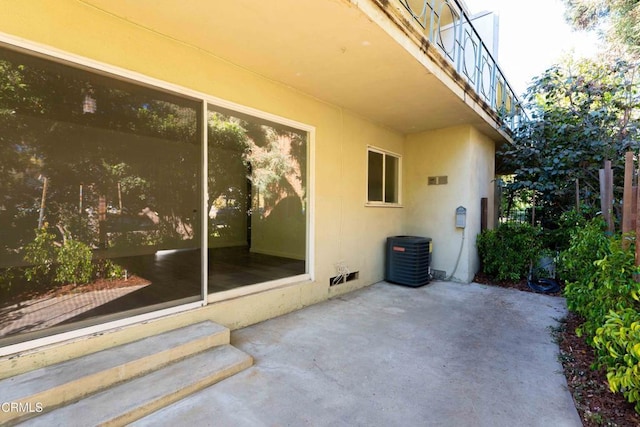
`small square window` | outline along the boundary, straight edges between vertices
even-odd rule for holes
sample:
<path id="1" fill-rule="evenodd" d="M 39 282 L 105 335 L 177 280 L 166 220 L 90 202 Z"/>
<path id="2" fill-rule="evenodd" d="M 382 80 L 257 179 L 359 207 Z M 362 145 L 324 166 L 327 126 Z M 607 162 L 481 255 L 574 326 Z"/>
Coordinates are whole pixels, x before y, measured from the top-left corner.
<path id="1" fill-rule="evenodd" d="M 367 202 L 374 204 L 400 204 L 400 156 L 372 148 L 368 148 L 368 155 L 367 184 Z"/>

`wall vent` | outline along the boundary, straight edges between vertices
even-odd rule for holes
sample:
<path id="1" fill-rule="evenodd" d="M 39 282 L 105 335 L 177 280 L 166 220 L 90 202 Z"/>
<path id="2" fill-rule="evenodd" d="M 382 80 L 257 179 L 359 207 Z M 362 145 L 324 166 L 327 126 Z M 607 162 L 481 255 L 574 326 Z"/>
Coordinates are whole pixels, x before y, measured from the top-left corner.
<path id="1" fill-rule="evenodd" d="M 329 286 L 333 286 L 345 283 L 350 281 L 357 280 L 359 276 L 359 272 L 355 271 L 357 272 L 352 272 L 345 276 L 346 275 L 341 275 L 335 276 L 329 279 Z"/>
<path id="2" fill-rule="evenodd" d="M 448 184 L 448 176 L 429 176 L 428 179 L 428 185 L 444 185 Z"/>

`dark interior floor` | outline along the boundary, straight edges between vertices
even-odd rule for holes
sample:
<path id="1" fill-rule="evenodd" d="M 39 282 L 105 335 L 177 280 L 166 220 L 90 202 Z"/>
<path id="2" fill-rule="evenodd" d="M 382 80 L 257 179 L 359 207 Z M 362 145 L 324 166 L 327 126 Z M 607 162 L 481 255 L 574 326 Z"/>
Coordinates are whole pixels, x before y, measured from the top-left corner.
<path id="1" fill-rule="evenodd" d="M 218 248 L 209 250 L 209 267 L 208 292 L 213 293 L 236 288 L 242 286 L 274 280 L 305 273 L 305 261 L 250 252 L 248 247 L 235 247 L 233 248 Z"/>
<path id="2" fill-rule="evenodd" d="M 126 268 L 128 272 L 148 280 L 151 284 L 101 306 L 68 320 L 66 324 L 95 317 L 164 304 L 170 305 L 174 301 L 178 304 L 200 300 L 201 289 L 200 284 L 200 249 L 193 250 L 161 251 L 154 254 L 113 259 L 113 261 Z M 247 247 L 221 248 L 209 249 L 209 267 L 208 292 L 212 293 L 229 290 L 239 287 L 302 274 L 305 272 L 305 261 L 254 253 Z"/>
<path id="3" fill-rule="evenodd" d="M 24 330 L 0 338 L 3 344 L 11 344 L 25 340 L 38 338 L 55 333 L 60 333 L 75 328 L 89 326 L 201 300 L 201 249 L 189 249 L 173 251 L 159 251 L 153 254 L 118 258 L 114 258 L 113 262 L 125 268 L 128 274 L 138 276 L 151 283 L 120 296 L 106 297 L 107 302 L 101 303 L 105 295 L 86 293 L 86 297 L 95 300 L 88 304 L 86 299 L 70 298 L 61 303 L 67 311 L 79 310 L 85 305 L 96 306 L 52 326 L 43 329 L 30 327 Z M 208 292 L 213 293 L 301 274 L 305 272 L 305 261 L 253 253 L 246 247 L 209 249 Z M 115 287 L 128 284 L 121 282 L 113 282 Z M 51 320 L 58 315 L 56 311 L 51 311 Z M 132 281 L 138 287 L 141 281 Z M 53 298 L 46 295 L 44 299 Z M 13 309 L 19 312 L 19 307 Z M 43 318 L 48 322 L 50 318 Z"/>

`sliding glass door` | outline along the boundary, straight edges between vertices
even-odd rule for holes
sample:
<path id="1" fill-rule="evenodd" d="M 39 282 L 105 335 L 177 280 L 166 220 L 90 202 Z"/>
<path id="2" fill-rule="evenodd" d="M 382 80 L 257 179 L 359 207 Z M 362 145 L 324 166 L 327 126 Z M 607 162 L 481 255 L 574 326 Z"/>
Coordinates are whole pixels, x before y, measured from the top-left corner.
<path id="1" fill-rule="evenodd" d="M 201 300 L 201 211 L 202 102 L 2 48 L 0 59 L 0 344 L 30 338 L 190 302 Z"/>
<path id="2" fill-rule="evenodd" d="M 209 275 L 208 290 L 212 293 L 303 274 L 307 272 L 307 166 L 308 132 L 254 116 L 210 105 L 207 114 L 208 142 L 208 271 Z"/>
<path id="3" fill-rule="evenodd" d="M 309 272 L 308 245 L 309 214 L 308 177 L 309 130 L 300 129 L 292 122 L 257 113 L 248 114 L 246 108 L 222 108 L 197 95 L 184 95 L 123 77 L 6 47 L 0 47 L 0 347 L 72 330 L 192 303 L 205 302 L 204 288 L 213 293 L 300 276 Z"/>

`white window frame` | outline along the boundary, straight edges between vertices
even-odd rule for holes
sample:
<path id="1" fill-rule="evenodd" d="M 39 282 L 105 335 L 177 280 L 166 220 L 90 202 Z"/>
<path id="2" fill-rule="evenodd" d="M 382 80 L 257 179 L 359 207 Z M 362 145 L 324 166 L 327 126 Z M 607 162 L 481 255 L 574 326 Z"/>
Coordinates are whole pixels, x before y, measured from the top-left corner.
<path id="1" fill-rule="evenodd" d="M 292 284 L 315 282 L 315 147 L 316 127 L 311 125 L 260 110 L 152 77 L 35 42 L 25 40 L 0 31 L 0 46 L 59 63 L 86 70 L 94 73 L 163 91 L 202 103 L 202 111 L 203 125 L 206 126 L 207 110 L 208 105 L 215 105 L 302 130 L 308 133 L 307 150 L 307 189 L 306 272 L 298 275 L 242 287 L 229 291 L 210 294 L 207 287 L 208 273 L 208 259 L 205 245 L 208 234 L 208 224 L 206 215 L 202 215 L 202 229 L 201 233 L 203 253 L 201 260 L 201 297 L 199 301 L 175 306 L 142 314 L 111 321 L 106 320 L 102 323 L 19 342 L 0 346 L 0 357 L 48 345 L 101 333 L 110 330 L 140 323 L 192 310 L 212 303 L 254 294 Z M 205 129 L 202 133 L 202 146 L 201 165 L 204 169 L 201 183 L 203 195 L 207 195 L 207 163 L 208 134 Z M 204 197 L 201 202 L 202 212 L 206 212 L 207 203 Z"/>
<path id="2" fill-rule="evenodd" d="M 366 152 L 365 164 L 366 170 L 365 195 L 365 205 L 375 207 L 402 207 L 402 157 L 400 154 L 369 145 L 368 144 Z M 383 156 L 382 167 L 382 201 L 375 201 L 369 200 L 369 156 L 371 152 L 380 154 Z M 386 156 L 391 156 L 397 159 L 398 163 L 398 168 L 396 177 L 397 183 L 397 202 L 385 202 L 386 178 Z"/>

